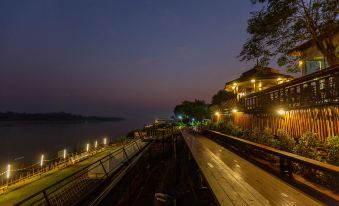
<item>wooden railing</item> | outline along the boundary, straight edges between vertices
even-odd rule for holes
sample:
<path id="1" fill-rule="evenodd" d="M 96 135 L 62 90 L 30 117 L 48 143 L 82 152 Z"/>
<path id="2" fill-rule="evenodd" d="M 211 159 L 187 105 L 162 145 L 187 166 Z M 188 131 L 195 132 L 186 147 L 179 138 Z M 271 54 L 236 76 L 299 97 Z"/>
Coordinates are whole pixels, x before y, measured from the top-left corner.
<path id="1" fill-rule="evenodd" d="M 334 66 L 296 79 L 267 89 L 260 92 L 254 93 L 244 97 L 239 101 L 246 112 L 252 113 L 269 111 L 269 110 L 281 108 L 288 109 L 293 109 L 317 106 L 326 105 L 332 105 L 339 104 L 339 65 Z"/>
<path id="2" fill-rule="evenodd" d="M 225 141 L 231 144 L 234 143 L 239 144 L 243 146 L 249 146 L 255 149 L 257 149 L 265 152 L 271 154 L 280 158 L 280 170 L 281 174 L 285 174 L 292 175 L 292 162 L 299 163 L 303 165 L 307 166 L 313 169 L 324 171 L 331 174 L 335 176 L 339 176 L 339 166 L 337 166 L 325 163 L 312 159 L 308 158 L 295 154 L 280 150 L 264 145 L 253 142 L 240 138 L 225 134 L 216 131 L 210 130 L 205 130 L 205 133 L 208 135 L 221 137 Z"/>

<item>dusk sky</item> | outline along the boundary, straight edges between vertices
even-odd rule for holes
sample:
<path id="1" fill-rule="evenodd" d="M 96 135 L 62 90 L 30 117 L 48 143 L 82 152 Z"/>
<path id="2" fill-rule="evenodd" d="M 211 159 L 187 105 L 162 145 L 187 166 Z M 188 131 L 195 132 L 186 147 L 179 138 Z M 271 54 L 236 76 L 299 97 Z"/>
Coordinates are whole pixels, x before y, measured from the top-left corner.
<path id="1" fill-rule="evenodd" d="M 254 9 L 249 0 L 180 0 L 176 1 L 148 0 L 99 0 L 39 0 L 31 1 L 1 0 L 0 7 L 0 111 L 33 112 L 47 112 L 62 111 L 87 115 L 121 116 L 126 118 L 139 117 L 167 117 L 171 115 L 175 105 L 185 100 L 202 99 L 210 103 L 211 96 L 224 86 L 225 82 L 237 77 L 240 73 L 252 67 L 251 63 L 240 62 L 236 57 L 247 37 L 246 28 L 249 12 Z"/>

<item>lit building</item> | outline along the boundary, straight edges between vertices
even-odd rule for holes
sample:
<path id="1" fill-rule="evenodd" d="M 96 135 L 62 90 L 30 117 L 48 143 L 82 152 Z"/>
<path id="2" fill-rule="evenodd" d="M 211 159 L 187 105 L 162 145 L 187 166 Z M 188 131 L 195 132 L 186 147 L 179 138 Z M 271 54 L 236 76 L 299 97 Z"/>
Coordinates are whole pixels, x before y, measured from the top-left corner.
<path id="1" fill-rule="evenodd" d="M 297 57 L 300 59 L 298 63 L 298 65 L 302 72 L 303 77 L 304 76 L 329 67 L 325 57 L 322 54 L 313 42 L 314 41 L 310 40 L 306 42 L 293 49 L 293 50 L 289 52 L 289 55 Z M 333 37 L 333 42 L 339 42 L 339 33 L 338 33 Z M 337 56 L 339 56 L 339 46 L 337 46 L 336 53 Z"/>
<path id="2" fill-rule="evenodd" d="M 244 96 L 248 94 L 264 90 L 270 87 L 289 81 L 293 79 L 291 75 L 282 74 L 277 70 L 272 68 L 266 67 L 255 66 L 254 68 L 242 73 L 240 77 L 225 84 L 225 90 L 237 94 L 237 98 L 239 99 Z"/>

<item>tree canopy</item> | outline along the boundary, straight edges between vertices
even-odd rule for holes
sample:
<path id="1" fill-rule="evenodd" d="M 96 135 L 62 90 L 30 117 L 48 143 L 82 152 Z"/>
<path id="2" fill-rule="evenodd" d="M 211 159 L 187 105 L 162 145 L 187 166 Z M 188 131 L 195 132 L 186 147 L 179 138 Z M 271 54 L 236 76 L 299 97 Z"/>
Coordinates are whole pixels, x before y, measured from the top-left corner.
<path id="1" fill-rule="evenodd" d="M 224 102 L 228 100 L 236 97 L 236 95 L 234 93 L 225 91 L 226 90 L 219 90 L 214 96 L 213 94 L 212 101 L 212 105 L 220 105 Z"/>
<path id="2" fill-rule="evenodd" d="M 297 46 L 309 40 L 313 43 L 324 56 L 330 65 L 334 65 L 339 63 L 339 59 L 335 52 L 338 48 L 338 43 L 333 40 L 334 36 L 338 31 L 339 26 L 338 19 L 338 0 L 250 0 L 254 4 L 262 4 L 262 8 L 259 11 L 251 12 L 251 17 L 248 21 L 247 31 L 250 35 L 244 44 L 241 52 L 239 55 L 241 61 L 257 60 L 260 65 L 264 66 L 268 64 L 271 59 L 277 57 L 277 63 L 281 66 L 286 66 L 289 71 L 298 71 L 297 61 L 296 57 L 289 56 L 288 53 Z"/>
<path id="3" fill-rule="evenodd" d="M 184 119 L 186 119 L 186 120 L 194 118 L 196 120 L 202 120 L 208 118 L 209 113 L 208 112 L 208 106 L 204 101 L 200 100 L 196 100 L 194 101 L 185 101 L 178 105 L 174 108 L 174 113 L 177 117 L 180 116 Z"/>

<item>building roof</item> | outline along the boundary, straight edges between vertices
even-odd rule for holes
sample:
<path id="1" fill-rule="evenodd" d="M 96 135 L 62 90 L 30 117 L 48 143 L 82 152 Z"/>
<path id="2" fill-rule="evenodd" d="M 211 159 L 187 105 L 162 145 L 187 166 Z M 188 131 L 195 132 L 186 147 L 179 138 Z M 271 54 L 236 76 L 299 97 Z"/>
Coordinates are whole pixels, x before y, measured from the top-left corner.
<path id="1" fill-rule="evenodd" d="M 282 74 L 276 69 L 268 67 L 255 66 L 254 68 L 247 71 L 241 74 L 239 78 L 228 82 L 227 81 L 226 85 L 240 82 L 249 81 L 252 79 L 268 79 L 285 78 L 292 79 L 294 78 L 290 75 Z"/>

